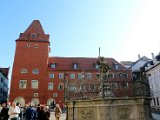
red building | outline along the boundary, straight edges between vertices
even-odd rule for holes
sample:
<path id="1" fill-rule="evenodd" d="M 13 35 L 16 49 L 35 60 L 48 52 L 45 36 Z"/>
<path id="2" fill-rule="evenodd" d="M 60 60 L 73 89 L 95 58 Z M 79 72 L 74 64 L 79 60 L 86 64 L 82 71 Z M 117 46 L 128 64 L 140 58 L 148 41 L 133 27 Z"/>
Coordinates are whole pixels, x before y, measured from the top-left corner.
<path id="1" fill-rule="evenodd" d="M 70 57 L 49 57 L 50 45 L 49 39 L 49 35 L 44 33 L 43 29 L 39 21 L 40 20 L 34 20 L 24 33 L 21 33 L 19 37 L 16 41 L 16 48 L 13 67 L 12 73 L 10 93 L 10 101 L 16 101 L 25 104 L 31 102 L 35 104 L 39 103 L 46 104 L 50 104 L 54 100 L 62 103 L 64 100 L 64 83 L 66 73 L 68 79 L 73 82 L 82 79 L 82 72 L 86 72 L 86 78 L 90 83 L 94 83 L 98 82 L 97 77 L 99 74 L 99 70 L 97 64 L 96 65 L 97 58 Z M 112 69 L 110 71 L 110 80 L 118 81 L 122 79 L 119 77 L 115 77 L 121 74 L 126 74 L 125 80 L 130 82 L 131 78 L 131 71 L 127 69 L 119 63 L 113 58 L 106 58 L 109 65 Z"/>

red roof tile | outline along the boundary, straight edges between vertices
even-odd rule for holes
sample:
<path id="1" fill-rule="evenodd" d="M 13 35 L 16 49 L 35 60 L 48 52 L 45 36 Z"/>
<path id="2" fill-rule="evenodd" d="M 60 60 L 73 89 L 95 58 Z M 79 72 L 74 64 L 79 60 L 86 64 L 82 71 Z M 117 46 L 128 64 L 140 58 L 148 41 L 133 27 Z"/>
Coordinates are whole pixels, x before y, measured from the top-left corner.
<path id="1" fill-rule="evenodd" d="M 78 70 L 96 70 L 94 65 L 96 64 L 97 60 L 97 58 L 93 58 L 77 57 L 50 57 L 49 60 L 49 64 L 54 63 L 56 63 L 56 67 L 55 70 L 73 70 L 73 64 L 76 63 L 78 64 Z M 123 66 L 118 62 L 114 59 L 112 58 L 106 58 L 106 60 L 108 64 L 112 69 L 114 63 L 115 64 L 119 64 L 121 69 L 122 68 L 124 69 L 125 67 Z"/>

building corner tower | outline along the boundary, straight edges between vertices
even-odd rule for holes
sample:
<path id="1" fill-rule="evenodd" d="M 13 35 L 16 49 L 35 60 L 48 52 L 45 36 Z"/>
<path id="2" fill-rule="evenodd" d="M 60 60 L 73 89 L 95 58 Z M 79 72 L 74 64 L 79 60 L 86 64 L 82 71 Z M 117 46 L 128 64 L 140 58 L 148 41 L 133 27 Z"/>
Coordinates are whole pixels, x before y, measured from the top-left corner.
<path id="1" fill-rule="evenodd" d="M 14 101 L 24 104 L 31 102 L 35 104 L 40 103 L 44 104 L 47 102 L 47 98 L 45 98 L 46 93 L 47 95 L 48 75 L 47 68 L 48 68 L 49 48 L 50 43 L 49 40 L 49 35 L 44 33 L 44 32 L 39 20 L 34 20 L 24 33 L 20 33 L 19 37 L 16 41 L 16 47 L 12 72 L 11 82 L 10 95 L 9 99 L 11 102 Z"/>

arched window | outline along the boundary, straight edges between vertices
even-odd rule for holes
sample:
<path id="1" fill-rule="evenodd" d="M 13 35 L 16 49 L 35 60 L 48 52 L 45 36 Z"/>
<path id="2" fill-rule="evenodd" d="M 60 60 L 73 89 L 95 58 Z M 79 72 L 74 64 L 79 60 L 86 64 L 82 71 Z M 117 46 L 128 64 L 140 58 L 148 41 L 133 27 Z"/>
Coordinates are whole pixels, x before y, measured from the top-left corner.
<path id="1" fill-rule="evenodd" d="M 31 105 L 35 105 L 35 106 L 39 104 L 39 99 L 37 98 L 33 98 L 31 101 Z"/>
<path id="2" fill-rule="evenodd" d="M 19 103 L 23 106 L 25 106 L 25 99 L 22 97 L 16 97 L 14 100 L 14 102 Z"/>
<path id="3" fill-rule="evenodd" d="M 51 98 L 47 100 L 47 105 L 51 107 L 49 108 L 54 108 L 56 103 L 55 104 L 55 100 L 52 98 Z"/>

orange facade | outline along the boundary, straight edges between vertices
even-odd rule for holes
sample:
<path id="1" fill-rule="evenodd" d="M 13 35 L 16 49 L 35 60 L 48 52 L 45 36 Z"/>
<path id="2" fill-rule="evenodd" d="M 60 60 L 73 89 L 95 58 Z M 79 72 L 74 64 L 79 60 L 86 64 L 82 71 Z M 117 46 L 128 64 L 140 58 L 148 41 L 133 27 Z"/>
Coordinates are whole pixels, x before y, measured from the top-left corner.
<path id="1" fill-rule="evenodd" d="M 31 102 L 34 104 L 42 103 L 40 104 L 50 104 L 53 100 L 59 103 L 64 103 L 64 86 L 65 74 L 67 74 L 68 79 L 75 80 L 79 79 L 78 77 L 80 73 L 85 72 L 92 76 L 94 79 L 99 72 L 99 71 L 96 65 L 97 58 L 89 58 L 67 57 L 49 57 L 50 44 L 49 39 L 49 35 L 44 33 L 43 29 L 39 21 L 40 20 L 34 20 L 24 33 L 21 33 L 19 37 L 16 41 L 16 48 L 14 60 L 12 73 L 10 93 L 9 100 L 12 101 L 16 101 L 25 104 Z M 108 65 L 113 68 L 109 71 L 114 74 L 125 73 L 127 74 L 126 80 L 131 81 L 131 71 L 127 69 L 112 58 L 107 58 Z M 116 82 L 120 78 L 112 77 Z"/>

